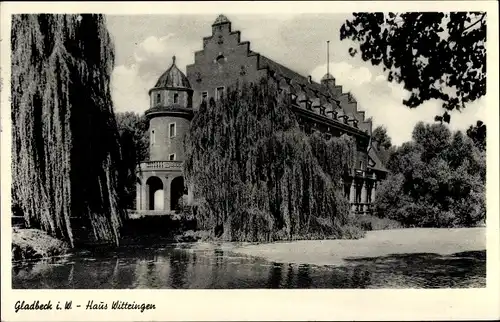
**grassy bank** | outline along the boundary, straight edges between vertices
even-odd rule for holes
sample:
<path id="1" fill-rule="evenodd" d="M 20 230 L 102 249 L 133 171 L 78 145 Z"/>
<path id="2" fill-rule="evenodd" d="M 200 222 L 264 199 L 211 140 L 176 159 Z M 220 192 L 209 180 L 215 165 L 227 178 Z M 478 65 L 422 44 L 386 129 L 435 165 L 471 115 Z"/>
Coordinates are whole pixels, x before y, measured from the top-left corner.
<path id="1" fill-rule="evenodd" d="M 62 255 L 68 253 L 70 249 L 68 244 L 50 236 L 41 230 L 33 229 L 22 229 L 14 227 L 12 231 L 12 261 L 40 259 L 42 258 Z"/>
<path id="2" fill-rule="evenodd" d="M 381 230 L 367 232 L 366 237 L 358 240 L 313 240 L 249 245 L 233 248 L 232 251 L 245 255 L 260 257 L 272 262 L 323 265 L 345 265 L 349 259 L 358 258 L 371 258 L 387 256 L 397 254 L 435 254 L 446 255 L 474 251 L 486 251 L 486 229 L 482 228 L 439 229 L 427 228 Z"/>

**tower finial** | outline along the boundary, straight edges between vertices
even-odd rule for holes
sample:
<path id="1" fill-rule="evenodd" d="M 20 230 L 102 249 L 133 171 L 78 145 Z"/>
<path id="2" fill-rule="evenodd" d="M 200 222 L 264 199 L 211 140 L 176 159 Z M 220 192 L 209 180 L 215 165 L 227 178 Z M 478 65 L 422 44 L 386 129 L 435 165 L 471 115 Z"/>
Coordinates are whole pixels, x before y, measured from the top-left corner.
<path id="1" fill-rule="evenodd" d="M 175 54 L 172 58 L 173 64 L 174 66 L 176 62 L 176 57 Z"/>

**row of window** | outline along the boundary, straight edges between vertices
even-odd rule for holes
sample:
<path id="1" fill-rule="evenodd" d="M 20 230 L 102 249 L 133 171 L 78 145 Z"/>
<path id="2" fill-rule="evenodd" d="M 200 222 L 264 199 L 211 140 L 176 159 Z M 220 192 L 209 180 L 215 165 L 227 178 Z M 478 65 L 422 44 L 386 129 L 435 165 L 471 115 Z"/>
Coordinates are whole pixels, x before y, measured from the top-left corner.
<path id="1" fill-rule="evenodd" d="M 222 100 L 224 96 L 225 91 L 225 87 L 221 86 L 222 87 L 217 87 L 215 91 L 215 99 L 218 100 Z M 156 93 L 155 102 L 156 106 L 162 102 L 161 94 L 159 91 L 158 93 Z M 201 95 L 201 100 L 202 102 L 208 100 L 209 96 L 207 91 L 203 91 Z M 173 103 L 178 105 L 179 101 L 179 94 L 174 92 L 173 97 Z"/>
<path id="2" fill-rule="evenodd" d="M 176 137 L 176 123 L 174 122 L 168 124 L 168 134 L 169 138 L 173 138 Z M 153 145 L 156 143 L 155 130 L 153 129 L 151 129 L 150 142 L 151 145 Z M 175 154 L 174 153 L 174 157 L 175 159 Z M 175 160 L 174 159 L 170 159 L 173 160 Z"/>
<path id="3" fill-rule="evenodd" d="M 162 93 L 158 92 L 156 94 L 155 104 L 160 104 L 161 102 L 161 94 Z M 178 104 L 179 102 L 179 95 L 178 93 L 174 93 L 173 96 L 173 102 L 174 104 Z"/>
<path id="4" fill-rule="evenodd" d="M 215 99 L 218 100 L 222 100 L 224 96 L 225 92 L 225 87 L 223 86 L 219 87 L 217 87 L 215 91 Z M 206 101 L 209 99 L 208 91 L 203 91 L 201 94 L 201 102 Z"/>

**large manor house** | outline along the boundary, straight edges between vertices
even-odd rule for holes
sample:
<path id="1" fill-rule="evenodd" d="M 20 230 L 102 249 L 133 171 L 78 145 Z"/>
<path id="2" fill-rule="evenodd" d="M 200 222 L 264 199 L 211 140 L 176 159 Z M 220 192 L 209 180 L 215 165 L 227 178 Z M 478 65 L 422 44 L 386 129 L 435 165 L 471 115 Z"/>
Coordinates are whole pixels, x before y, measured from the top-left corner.
<path id="1" fill-rule="evenodd" d="M 182 170 L 182 165 L 184 158 L 184 136 L 189 129 L 190 122 L 202 101 L 212 98 L 218 100 L 223 96 L 227 88 L 239 82 L 258 82 L 262 79 L 274 81 L 291 96 L 291 108 L 297 115 L 301 129 L 307 133 L 321 131 L 326 137 L 347 134 L 355 138 L 357 147 L 355 167 L 345 174 L 343 180 L 345 195 L 350 201 L 352 211 L 358 213 L 368 213 L 376 196 L 377 182 L 384 178 L 387 172 L 376 153 L 371 139 L 372 125 L 371 120 L 365 120 L 365 112 L 357 110 L 357 104 L 352 95 L 343 92 L 341 86 L 336 85 L 334 76 L 326 72 L 320 83 L 313 82 L 310 76 L 305 77 L 278 63 L 250 49 L 250 42 L 240 42 L 240 32 L 231 30 L 231 22 L 223 15 L 219 15 L 212 26 L 212 35 L 203 39 L 203 49 L 195 53 L 194 64 L 186 66 L 186 76 L 176 67 L 175 56 L 171 66 L 158 80 L 153 88 L 149 90 L 150 108 L 144 113 L 149 120 L 150 150 L 149 161 L 141 163 L 138 173 L 136 208 L 138 212 L 160 211 L 165 212 L 176 210 L 182 196 L 192 201 L 192 189 L 185 188 Z"/>

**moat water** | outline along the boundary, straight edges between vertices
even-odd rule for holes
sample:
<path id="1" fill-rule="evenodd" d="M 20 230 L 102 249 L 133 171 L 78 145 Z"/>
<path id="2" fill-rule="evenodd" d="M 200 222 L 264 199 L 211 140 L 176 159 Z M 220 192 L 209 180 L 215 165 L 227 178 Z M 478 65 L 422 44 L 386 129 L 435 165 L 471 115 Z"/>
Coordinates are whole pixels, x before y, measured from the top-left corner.
<path id="1" fill-rule="evenodd" d="M 459 253 L 447 256 L 431 254 L 410 254 L 394 255 L 377 258 L 353 259 L 343 266 L 322 266 L 273 263 L 257 258 L 242 256 L 222 249 L 200 250 L 190 249 L 188 245 L 172 245 L 167 247 L 131 248 L 114 252 L 100 253 L 84 252 L 67 256 L 32 262 L 14 262 L 12 270 L 12 288 L 17 289 L 134 289 L 138 288 L 155 289 L 219 289 L 320 288 L 447 288 L 486 287 L 486 251 Z"/>

